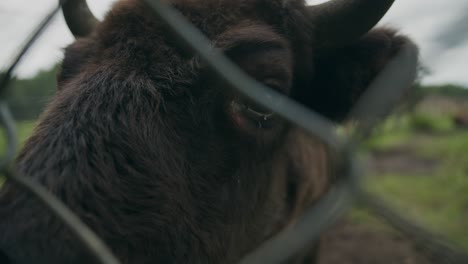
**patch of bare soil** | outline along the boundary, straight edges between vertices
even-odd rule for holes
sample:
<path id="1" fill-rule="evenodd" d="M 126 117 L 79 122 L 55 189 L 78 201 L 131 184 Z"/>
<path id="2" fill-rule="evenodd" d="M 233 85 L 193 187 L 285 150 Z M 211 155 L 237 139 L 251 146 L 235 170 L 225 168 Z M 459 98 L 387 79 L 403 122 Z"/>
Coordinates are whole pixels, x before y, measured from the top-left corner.
<path id="1" fill-rule="evenodd" d="M 370 227 L 361 224 L 353 223 L 349 220 L 342 220 L 324 234 L 321 245 L 319 256 L 319 264 L 428 264 L 432 263 L 427 260 L 423 255 L 419 253 L 413 244 L 406 238 L 396 233 L 374 230 Z"/>
<path id="2" fill-rule="evenodd" d="M 397 148 L 389 149 L 382 151 L 374 151 L 370 160 L 369 165 L 371 170 L 377 173 L 386 173 L 393 172 L 391 173 L 430 174 L 437 167 L 438 161 L 434 159 L 431 159 L 418 156 L 408 147 L 399 147 Z"/>

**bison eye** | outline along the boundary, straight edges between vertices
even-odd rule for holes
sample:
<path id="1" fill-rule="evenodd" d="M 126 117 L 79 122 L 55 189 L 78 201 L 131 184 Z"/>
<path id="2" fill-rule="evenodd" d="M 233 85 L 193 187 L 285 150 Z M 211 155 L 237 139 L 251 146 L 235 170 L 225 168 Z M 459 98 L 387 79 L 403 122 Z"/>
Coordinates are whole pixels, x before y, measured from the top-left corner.
<path id="1" fill-rule="evenodd" d="M 260 106 L 238 100 L 233 100 L 231 103 L 230 108 L 234 122 L 238 127 L 246 129 L 270 129 L 274 126 L 276 117 L 273 112 Z"/>

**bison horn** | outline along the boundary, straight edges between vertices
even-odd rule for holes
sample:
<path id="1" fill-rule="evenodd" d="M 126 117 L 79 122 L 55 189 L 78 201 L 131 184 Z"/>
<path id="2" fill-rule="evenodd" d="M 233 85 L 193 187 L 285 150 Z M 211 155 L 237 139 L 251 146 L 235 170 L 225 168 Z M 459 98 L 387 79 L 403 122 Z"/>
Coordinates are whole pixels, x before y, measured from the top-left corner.
<path id="1" fill-rule="evenodd" d="M 91 12 L 85 0 L 69 0 L 65 2 L 62 7 L 63 13 L 67 24 L 70 30 L 75 37 L 84 37 L 90 34 L 98 23 L 98 21 Z"/>
<path id="2" fill-rule="evenodd" d="M 369 31 L 385 14 L 394 2 L 394 0 L 334 0 L 321 4 L 308 7 L 309 20 L 313 29 L 313 34 L 314 40 L 317 46 L 326 48 L 339 46 L 350 42 L 360 37 Z"/>

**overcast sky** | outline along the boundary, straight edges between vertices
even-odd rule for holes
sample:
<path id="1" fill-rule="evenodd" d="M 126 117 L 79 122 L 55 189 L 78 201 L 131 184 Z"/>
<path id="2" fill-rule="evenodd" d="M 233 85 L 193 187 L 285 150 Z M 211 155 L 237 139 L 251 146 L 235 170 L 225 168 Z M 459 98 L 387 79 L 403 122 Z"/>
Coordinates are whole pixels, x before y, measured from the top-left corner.
<path id="1" fill-rule="evenodd" d="M 395 27 L 412 37 L 421 49 L 422 62 L 430 69 L 431 74 L 424 79 L 424 83 L 455 83 L 462 84 L 468 87 L 468 0 L 396 0 L 395 4 L 380 24 Z M 37 24 L 39 20 L 57 4 L 58 0 L 0 0 L 0 69 L 4 69 L 28 34 Z M 62 48 L 73 41 L 72 36 L 67 29 L 60 13 L 55 19 L 52 25 L 30 52 L 16 72 L 21 77 L 28 77 L 33 75 L 39 70 L 49 68 L 62 58 Z M 89 0 L 89 4 L 96 16 L 101 18 L 115 0 Z M 311 4 L 326 2 L 319 0 L 309 0 Z"/>

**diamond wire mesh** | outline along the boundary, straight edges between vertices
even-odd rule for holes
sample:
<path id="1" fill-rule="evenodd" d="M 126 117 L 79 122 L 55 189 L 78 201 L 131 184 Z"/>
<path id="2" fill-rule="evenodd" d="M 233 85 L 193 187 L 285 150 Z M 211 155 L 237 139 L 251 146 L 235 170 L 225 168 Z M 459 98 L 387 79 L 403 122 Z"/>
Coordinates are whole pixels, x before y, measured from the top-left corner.
<path id="1" fill-rule="evenodd" d="M 246 96 L 277 113 L 285 119 L 309 132 L 322 141 L 338 158 L 340 176 L 334 186 L 319 202 L 304 213 L 294 227 L 281 232 L 245 257 L 240 264 L 259 263 L 281 263 L 300 250 L 319 238 L 320 234 L 346 212 L 353 202 L 358 201 L 397 229 L 406 234 L 421 247 L 434 263 L 468 263 L 468 255 L 452 246 L 424 229 L 414 224 L 397 213 L 380 199 L 364 190 L 359 176 L 363 174 L 358 162 L 353 155 L 356 146 L 391 109 L 415 79 L 418 57 L 416 45 L 410 43 L 393 59 L 373 82 L 351 112 L 352 117 L 360 120 L 357 132 L 349 138 L 344 138 L 337 135 L 332 122 L 286 97 L 258 83 L 245 74 L 226 57 L 210 48 L 209 40 L 172 7 L 159 0 L 144 0 L 154 11 L 155 16 L 165 22 L 169 30 L 178 37 L 182 47 L 198 54 L 208 65 L 212 72 Z M 25 176 L 16 174 L 9 166 L 16 153 L 16 142 L 15 123 L 5 102 L 4 93 L 8 86 L 12 73 L 29 49 L 59 11 L 62 4 L 67 0 L 62 0 L 41 22 L 22 48 L 4 76 L 0 80 L 0 122 L 6 131 L 7 147 L 6 154 L 0 162 L 0 171 L 10 180 L 32 194 L 64 223 L 99 263 L 110 264 L 120 263 L 101 239 L 68 208 L 44 188 L 33 180 Z"/>

